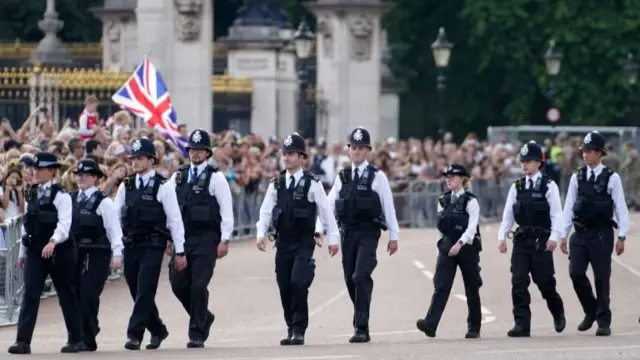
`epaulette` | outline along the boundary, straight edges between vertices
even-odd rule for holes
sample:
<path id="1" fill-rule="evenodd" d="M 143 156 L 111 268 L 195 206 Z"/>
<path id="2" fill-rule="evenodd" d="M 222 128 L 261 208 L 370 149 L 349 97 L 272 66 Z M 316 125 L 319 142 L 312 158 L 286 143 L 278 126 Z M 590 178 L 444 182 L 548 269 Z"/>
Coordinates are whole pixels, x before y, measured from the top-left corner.
<path id="1" fill-rule="evenodd" d="M 189 168 L 190 166 L 189 164 L 185 164 L 181 166 L 180 166 L 177 171 L 183 171 Z"/>
<path id="2" fill-rule="evenodd" d="M 123 180 L 124 185 L 126 190 L 131 191 L 133 191 L 135 187 L 134 183 L 135 175 L 131 175 L 133 176 L 125 177 Z"/>
<path id="3" fill-rule="evenodd" d="M 368 167 L 369 171 L 373 172 L 374 173 L 380 170 L 379 169 L 379 168 L 373 165 L 370 165 L 369 163 Z"/>
<path id="4" fill-rule="evenodd" d="M 445 205 L 445 195 L 441 195 L 438 199 L 438 201 L 441 207 L 444 207 Z"/>
<path id="5" fill-rule="evenodd" d="M 307 176 L 311 177 L 314 181 L 319 182 L 320 180 L 313 172 L 306 170 L 303 173 Z"/>
<path id="6" fill-rule="evenodd" d="M 615 172 L 610 168 L 605 166 L 602 171 L 602 173 L 612 174 Z"/>
<path id="7" fill-rule="evenodd" d="M 279 172 L 281 173 L 278 174 L 282 175 L 286 175 L 286 171 L 288 171 L 286 169 Z"/>
<path id="8" fill-rule="evenodd" d="M 279 177 L 274 177 L 271 179 L 271 183 L 273 184 L 275 190 L 278 190 L 279 188 Z"/>
<path id="9" fill-rule="evenodd" d="M 157 178 L 160 185 L 164 184 L 168 179 L 162 175 L 158 173 L 156 173 L 156 178 Z"/>
<path id="10" fill-rule="evenodd" d="M 514 181 L 514 185 L 515 185 L 517 191 L 521 191 L 524 190 L 524 186 L 525 180 L 524 182 L 525 177 L 521 177 Z"/>
<path id="11" fill-rule="evenodd" d="M 348 184 L 350 180 L 350 174 L 346 174 L 347 170 L 348 169 L 343 169 L 339 171 L 338 175 L 343 185 L 344 184 Z"/>

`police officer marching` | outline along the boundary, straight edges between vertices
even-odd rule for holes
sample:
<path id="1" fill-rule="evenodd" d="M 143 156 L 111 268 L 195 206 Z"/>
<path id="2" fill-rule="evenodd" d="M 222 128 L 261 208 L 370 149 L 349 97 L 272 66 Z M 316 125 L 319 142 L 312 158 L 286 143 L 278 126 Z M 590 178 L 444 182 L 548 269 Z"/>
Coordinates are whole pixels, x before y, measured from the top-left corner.
<path id="1" fill-rule="evenodd" d="M 598 325 L 596 336 L 609 336 L 611 321 L 610 295 L 611 258 L 614 246 L 614 228 L 618 228 L 618 236 L 615 245 L 616 254 L 621 255 L 624 251 L 624 244 L 629 228 L 629 214 L 620 177 L 611 169 L 601 164 L 602 157 L 606 155 L 605 140 L 601 134 L 593 130 L 585 136 L 581 149 L 585 165 L 581 167 L 571 177 L 566 197 L 564 211 L 564 229 L 560 245 L 564 254 L 569 253 L 569 273 L 576 293 L 585 314 L 583 321 L 578 325 L 578 331 L 588 331 L 596 320 Z M 586 272 L 589 263 L 593 269 L 595 282 L 595 297 Z M 574 231 L 567 245 L 567 238 L 573 225 Z M 612 219 L 615 213 L 617 223 Z"/>
<path id="2" fill-rule="evenodd" d="M 190 316 L 188 348 L 202 348 L 207 339 L 215 317 L 208 309 L 209 293 L 207 288 L 211 280 L 217 259 L 227 256 L 229 241 L 232 235 L 234 224 L 231 190 L 225 176 L 218 168 L 208 165 L 206 160 L 212 156 L 210 136 L 207 131 L 199 129 L 191 133 L 187 148 L 191 165 L 184 165 L 168 180 L 175 187 L 185 229 L 185 251 L 188 265 L 184 271 L 179 271 L 171 266 L 169 272 L 170 280 L 173 292 Z"/>
<path id="3" fill-rule="evenodd" d="M 121 212 L 124 248 L 123 261 L 125 278 L 134 302 L 133 310 L 128 324 L 127 333 L 128 339 L 124 347 L 129 350 L 139 350 L 144 334 L 145 328 L 151 332 L 151 339 L 146 349 L 150 350 L 157 349 L 168 335 L 167 329 L 160 318 L 155 299 L 165 251 L 167 238 L 172 238 L 176 254 L 174 259 L 176 270 L 181 271 L 188 265 L 184 252 L 184 229 L 176 193 L 170 184 L 152 168 L 156 158 L 156 150 L 152 141 L 146 138 L 133 140 L 130 157 L 135 175 L 125 178 L 119 187 L 114 201 L 116 210 Z"/>
<path id="4" fill-rule="evenodd" d="M 285 138 L 282 149 L 286 169 L 269 184 L 265 197 L 260 209 L 260 216 L 257 225 L 257 248 L 261 251 L 265 251 L 265 237 L 271 223 L 275 232 L 272 236 L 276 243 L 275 269 L 285 320 L 288 330 L 287 337 L 281 340 L 280 345 L 303 345 L 306 330 L 308 326 L 308 290 L 315 276 L 315 262 L 313 255 L 315 247 L 322 245 L 322 238 L 320 233 L 315 232 L 316 215 L 328 234 L 328 251 L 332 257 L 339 251 L 339 231 L 325 192 L 317 177 L 311 173 L 302 169 L 302 163 L 307 157 L 305 141 L 299 134 L 293 133 Z"/>
<path id="5" fill-rule="evenodd" d="M 62 353 L 78 353 L 82 348 L 82 320 L 76 292 L 76 279 L 73 275 L 76 267 L 77 251 L 73 241 L 69 236 L 72 220 L 72 205 L 71 198 L 60 185 L 53 182 L 57 170 L 60 166 L 55 155 L 48 152 L 40 152 L 34 158 L 34 184 L 29 190 L 26 198 L 27 204 L 25 211 L 23 235 L 19 256 L 19 266 L 24 268 L 24 292 L 17 325 L 17 334 L 16 343 L 7 350 L 12 354 L 31 354 L 30 346 L 37 317 L 40 300 L 47 275 L 50 276 L 57 293 L 68 335 L 68 343 L 60 349 Z"/>
<path id="6" fill-rule="evenodd" d="M 342 258 L 344 277 L 348 291 L 354 307 L 354 315 L 353 319 L 354 335 L 348 340 L 352 343 L 362 343 L 370 341 L 369 325 L 370 307 L 373 288 L 373 280 L 371 276 L 377 264 L 377 247 L 382 230 L 389 230 L 388 254 L 393 255 L 398 249 L 399 229 L 390 186 L 388 179 L 384 173 L 368 163 L 367 158 L 372 150 L 370 135 L 366 129 L 359 127 L 351 132 L 349 139 L 349 153 L 352 163 L 351 167 L 341 170 L 336 177 L 332 188 L 328 196 L 330 205 L 335 211 L 342 232 Z"/>
<path id="7" fill-rule="evenodd" d="M 499 252 L 507 253 L 507 244 L 506 239 L 514 223 L 519 225 L 513 236 L 513 248 L 511 256 L 511 274 L 513 311 L 515 326 L 506 334 L 510 337 L 530 337 L 531 314 L 530 307 L 531 297 L 528 289 L 530 282 L 529 274 L 539 289 L 553 317 L 555 330 L 559 333 L 563 331 L 566 325 L 563 302 L 556 289 L 556 285 L 553 256 L 558 240 L 562 236 L 563 226 L 561 201 L 558 186 L 546 175 L 541 174 L 540 169 L 543 165 L 543 155 L 542 148 L 532 140 L 523 146 L 520 152 L 521 167 L 525 175 L 516 181 L 509 190 L 498 235 L 499 241 Z"/>
<path id="8" fill-rule="evenodd" d="M 122 239 L 122 232 L 118 214 L 112 200 L 97 189 L 98 180 L 104 176 L 97 163 L 93 160 L 86 159 L 79 162 L 75 174 L 75 180 L 79 190 L 71 194 L 73 209 L 73 217 L 71 229 L 71 235 L 78 247 L 78 258 L 76 272 L 78 279 L 78 298 L 82 315 L 83 325 L 84 351 L 97 351 L 96 337 L 100 331 L 98 317 L 100 297 L 111 268 L 116 270 L 120 268 L 123 248 Z"/>
<path id="9" fill-rule="evenodd" d="M 459 267 L 462 275 L 469 312 L 467 320 L 468 330 L 464 338 L 479 338 L 482 318 L 479 288 L 479 253 L 481 249 L 481 242 L 478 223 L 480 212 L 479 204 L 475 196 L 468 191 L 470 175 L 462 165 L 452 164 L 443 175 L 446 176 L 446 185 L 450 190 L 438 199 L 438 223 L 439 239 L 437 245 L 439 251 L 433 280 L 434 284 L 434 292 L 429 309 L 425 318 L 417 321 L 417 328 L 429 337 L 435 337 L 437 328 L 447 303 L 454 281 L 457 267 Z"/>

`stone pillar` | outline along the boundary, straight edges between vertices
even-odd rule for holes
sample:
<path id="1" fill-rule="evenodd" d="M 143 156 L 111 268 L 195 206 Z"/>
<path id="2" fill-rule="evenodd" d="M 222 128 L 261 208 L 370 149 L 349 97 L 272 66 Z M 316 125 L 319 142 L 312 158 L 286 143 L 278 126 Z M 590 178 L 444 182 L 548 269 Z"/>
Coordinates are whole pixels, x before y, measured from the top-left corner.
<path id="1" fill-rule="evenodd" d="M 251 78 L 253 85 L 252 99 L 253 109 L 250 128 L 252 132 L 265 136 L 283 136 L 297 130 L 296 111 L 297 78 L 295 65 L 296 60 L 292 45 L 292 28 L 282 9 L 281 0 L 245 0 L 245 5 L 239 9 L 238 16 L 229 32 L 229 36 L 220 41 L 228 50 L 228 72 L 230 76 Z"/>
<path id="2" fill-rule="evenodd" d="M 373 141 L 378 140 L 380 135 L 380 97 L 381 81 L 380 74 L 381 58 L 380 18 L 392 6 L 377 0 L 319 0 L 305 3 L 317 16 L 318 32 L 317 67 L 317 90 L 323 93 L 327 102 L 328 131 L 327 142 L 344 141 L 352 129 L 358 126 L 363 126 L 369 130 Z"/>
<path id="3" fill-rule="evenodd" d="M 30 60 L 31 64 L 67 66 L 73 62 L 68 51 L 57 36 L 58 31 L 62 29 L 64 22 L 58 19 L 58 14 L 55 9 L 55 0 L 46 0 L 46 9 L 42 20 L 38 21 L 38 28 L 46 34 L 32 54 Z"/>
<path id="4" fill-rule="evenodd" d="M 136 32 L 136 40 L 137 49 L 131 54 L 135 59 L 133 67 L 137 66 L 140 62 L 145 54 L 149 54 L 150 58 L 158 69 L 162 72 L 166 54 L 170 54 L 171 50 L 172 35 L 168 25 L 168 19 L 172 0 L 137 0 L 137 3 L 135 12 L 137 21 Z"/>
<path id="5" fill-rule="evenodd" d="M 400 98 L 399 94 L 403 91 L 404 85 L 401 81 L 397 79 L 389 67 L 389 63 L 391 59 L 391 52 L 387 41 L 386 30 L 381 31 L 382 52 L 381 73 L 380 119 L 378 130 L 380 139 L 391 137 L 398 138 L 399 128 L 399 118 Z"/>
<path id="6" fill-rule="evenodd" d="M 158 66 L 166 82 L 170 92 L 173 104 L 176 110 L 179 123 L 186 124 L 189 132 L 199 127 L 211 132 L 213 125 L 212 119 L 213 113 L 212 79 L 213 69 L 213 1 L 207 0 L 169 0 L 166 4 L 170 4 L 169 22 L 164 26 L 171 30 L 166 38 L 158 38 L 169 51 L 166 55 L 165 62 L 162 67 Z"/>
<path id="7" fill-rule="evenodd" d="M 103 58 L 102 63 L 103 69 L 113 71 L 129 71 L 141 60 L 133 58 L 138 54 L 131 53 L 130 48 L 132 33 L 135 33 L 135 20 L 136 0 L 126 0 L 122 1 L 114 0 L 105 0 L 103 7 L 90 9 L 103 23 L 103 31 L 102 35 L 103 51 Z"/>

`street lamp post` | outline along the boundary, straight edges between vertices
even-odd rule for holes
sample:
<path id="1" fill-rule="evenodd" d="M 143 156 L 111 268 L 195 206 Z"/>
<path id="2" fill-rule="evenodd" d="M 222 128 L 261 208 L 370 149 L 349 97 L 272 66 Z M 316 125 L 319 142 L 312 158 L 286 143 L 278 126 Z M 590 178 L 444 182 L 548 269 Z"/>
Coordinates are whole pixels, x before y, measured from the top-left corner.
<path id="1" fill-rule="evenodd" d="M 448 67 L 451 55 L 453 44 L 447 41 L 446 35 L 444 27 L 439 28 L 438 36 L 431 46 L 433 55 L 438 72 L 437 79 L 437 87 L 439 102 L 439 127 L 438 132 L 440 140 L 441 146 L 444 146 L 445 124 L 445 103 L 444 96 L 446 88 L 446 74 L 445 72 Z"/>
<path id="2" fill-rule="evenodd" d="M 628 87 L 629 91 L 629 106 L 630 110 L 629 117 L 630 122 L 628 123 L 632 126 L 636 125 L 636 109 L 635 93 L 634 89 L 637 79 L 638 71 L 639 67 L 632 53 L 628 53 L 626 62 L 624 66 L 624 70 L 627 76 Z"/>
<path id="3" fill-rule="evenodd" d="M 554 125 L 559 119 L 560 115 L 559 111 L 555 108 L 556 88 L 555 80 L 560 71 L 563 56 L 556 48 L 555 40 L 550 40 L 548 49 L 543 57 L 545 62 L 546 71 L 549 79 L 549 88 L 548 96 L 550 100 L 551 106 L 547 114 L 547 119 Z"/>
<path id="4" fill-rule="evenodd" d="M 310 121 L 307 110 L 307 89 L 309 82 L 309 75 L 307 69 L 306 63 L 311 54 L 314 43 L 314 35 L 311 31 L 306 21 L 303 20 L 294 35 L 293 39 L 296 55 L 299 61 L 297 74 L 299 82 L 298 117 L 298 128 L 301 132 L 304 138 L 314 137 L 315 132 Z"/>

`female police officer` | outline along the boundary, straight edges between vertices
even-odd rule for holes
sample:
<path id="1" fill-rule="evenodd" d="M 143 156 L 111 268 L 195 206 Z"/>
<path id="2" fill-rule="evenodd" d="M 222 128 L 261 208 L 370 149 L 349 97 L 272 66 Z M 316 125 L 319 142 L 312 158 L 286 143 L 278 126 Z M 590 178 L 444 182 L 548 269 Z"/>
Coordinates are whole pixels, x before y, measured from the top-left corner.
<path id="1" fill-rule="evenodd" d="M 109 273 L 110 266 L 117 270 L 120 266 L 123 247 L 122 240 L 122 231 L 116 210 L 111 199 L 96 188 L 97 181 L 104 175 L 95 161 L 86 159 L 79 162 L 75 174 L 75 178 L 79 191 L 71 194 L 73 206 L 73 219 L 71 229 L 71 235 L 78 246 L 77 274 L 78 278 L 78 295 L 83 321 L 84 351 L 94 351 L 98 348 L 95 339 L 99 331 L 98 314 L 101 294 Z"/>
<path id="2" fill-rule="evenodd" d="M 426 318 L 417 321 L 417 328 L 429 337 L 435 337 L 437 328 L 449 297 L 455 276 L 457 267 L 460 267 L 463 279 L 469 312 L 467 320 L 468 329 L 465 338 L 478 338 L 480 333 L 482 313 L 479 291 L 479 252 L 481 248 L 478 223 L 479 219 L 479 205 L 475 195 L 467 191 L 469 184 L 469 175 L 462 165 L 452 164 L 445 173 L 447 187 L 451 190 L 439 198 L 438 205 L 438 229 L 440 234 L 437 246 L 439 250 L 434 279 L 434 292 Z"/>
<path id="3" fill-rule="evenodd" d="M 511 258 L 512 290 L 513 311 L 515 326 L 506 334 L 510 337 L 530 337 L 531 312 L 529 307 L 531 299 L 528 287 L 530 282 L 529 274 L 541 292 L 554 319 L 554 327 L 557 332 L 562 332 L 566 324 L 562 299 L 556 290 L 556 281 L 554 275 L 553 253 L 562 231 L 562 215 L 561 202 L 558 187 L 547 175 L 542 175 L 539 170 L 543 163 L 543 153 L 541 147 L 533 141 L 522 147 L 520 154 L 521 165 L 525 176 L 517 180 L 510 188 L 504 210 L 502 222 L 498 233 L 500 253 L 506 253 L 507 249 L 506 236 L 515 221 L 519 226 L 515 233 Z"/>

